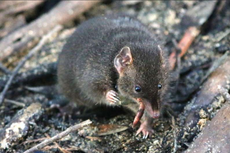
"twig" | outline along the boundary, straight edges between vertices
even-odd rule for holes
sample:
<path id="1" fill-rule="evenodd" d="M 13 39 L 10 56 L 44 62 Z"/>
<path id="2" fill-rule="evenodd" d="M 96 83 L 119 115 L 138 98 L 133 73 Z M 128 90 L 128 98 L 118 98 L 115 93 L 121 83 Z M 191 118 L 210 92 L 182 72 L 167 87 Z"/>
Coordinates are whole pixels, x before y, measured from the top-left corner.
<path id="1" fill-rule="evenodd" d="M 75 146 L 67 146 L 70 147 L 65 149 L 68 151 L 76 151 L 80 150 L 80 148 Z"/>
<path id="2" fill-rule="evenodd" d="M 88 136 L 84 137 L 88 139 L 91 141 L 100 141 L 103 140 L 99 137 Z"/>
<path id="3" fill-rule="evenodd" d="M 185 32 L 185 33 L 180 41 L 177 46 L 178 46 L 178 49 L 179 47 L 181 51 L 179 55 L 181 57 L 183 57 L 196 37 L 200 32 L 201 31 L 197 28 L 192 26 L 193 27 L 189 27 Z M 175 49 L 171 54 L 169 58 L 170 66 L 171 70 L 173 70 L 175 66 L 176 62 L 176 57 L 177 59 L 176 54 L 177 56 L 176 51 Z"/>
<path id="4" fill-rule="evenodd" d="M 1 71 L 6 74 L 11 74 L 11 71 L 6 68 L 1 62 L 0 64 L 0 71 Z"/>
<path id="5" fill-rule="evenodd" d="M 70 152 L 60 147 L 60 146 L 57 142 L 53 142 L 61 152 L 66 153 L 70 153 Z M 47 138 L 48 136 L 49 140 L 51 137 L 47 134 L 45 134 Z"/>
<path id="6" fill-rule="evenodd" d="M 92 123 L 90 120 L 87 120 L 83 122 L 70 127 L 64 131 L 60 133 L 49 139 L 45 140 L 39 144 L 35 146 L 24 152 L 25 153 L 31 153 L 37 150 L 42 148 L 51 143 L 68 135 L 69 133 L 73 132 L 82 127 L 88 125 Z"/>
<path id="7" fill-rule="evenodd" d="M 68 151 L 76 151 L 83 150 L 81 148 L 73 146 L 67 148 L 63 148 Z M 49 145 L 51 146 L 47 146 L 43 148 L 44 151 L 48 151 L 52 149 L 57 149 L 57 146 L 55 145 Z"/>
<path id="8" fill-rule="evenodd" d="M 4 101 L 8 103 L 14 104 L 21 107 L 25 107 L 25 104 L 20 102 L 15 101 L 13 100 L 5 99 Z"/>
<path id="9" fill-rule="evenodd" d="M 22 143 L 24 145 L 28 143 L 32 143 L 45 140 L 48 138 L 44 137 L 42 138 L 32 140 L 28 140 Z"/>
<path id="10" fill-rule="evenodd" d="M 174 142 L 173 153 L 176 153 L 177 149 L 177 140 L 175 127 L 176 127 L 175 123 L 175 119 L 174 116 L 171 116 L 172 120 L 172 125 L 174 138 Z"/>
<path id="11" fill-rule="evenodd" d="M 10 86 L 12 81 L 17 74 L 20 69 L 25 63 L 26 61 L 32 57 L 35 53 L 39 51 L 42 47 L 48 40 L 53 34 L 61 30 L 62 27 L 59 25 L 57 25 L 53 30 L 43 37 L 39 43 L 38 44 L 38 45 L 33 48 L 19 63 L 15 69 L 14 69 L 12 74 L 6 84 L 3 90 L 0 95 L 0 106 L 3 101 L 6 93 Z"/>
<path id="12" fill-rule="evenodd" d="M 52 149 L 57 149 L 57 146 L 55 145 L 51 145 L 49 146 L 45 146 L 43 149 L 43 151 L 48 151 Z"/>

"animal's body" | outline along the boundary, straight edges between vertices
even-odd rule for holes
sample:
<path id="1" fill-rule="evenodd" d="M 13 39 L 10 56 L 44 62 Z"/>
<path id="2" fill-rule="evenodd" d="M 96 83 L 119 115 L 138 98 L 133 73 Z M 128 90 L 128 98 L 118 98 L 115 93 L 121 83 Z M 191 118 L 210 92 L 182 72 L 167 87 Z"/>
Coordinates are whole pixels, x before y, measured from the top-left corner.
<path id="1" fill-rule="evenodd" d="M 58 65 L 58 79 L 60 90 L 69 100 L 88 106 L 92 106 L 98 103 L 113 105 L 119 104 L 119 96 L 123 96 L 137 103 L 130 104 L 130 108 L 138 108 L 139 101 L 145 106 L 146 110 L 144 122 L 142 123 L 138 133 L 142 131 L 145 136 L 152 132 L 150 126 L 153 119 L 159 117 L 160 101 L 161 94 L 164 87 L 165 77 L 165 72 L 164 59 L 161 51 L 151 31 L 144 25 L 137 20 L 131 17 L 123 15 L 108 15 L 91 19 L 81 24 L 72 35 L 64 46 L 59 58 Z"/>

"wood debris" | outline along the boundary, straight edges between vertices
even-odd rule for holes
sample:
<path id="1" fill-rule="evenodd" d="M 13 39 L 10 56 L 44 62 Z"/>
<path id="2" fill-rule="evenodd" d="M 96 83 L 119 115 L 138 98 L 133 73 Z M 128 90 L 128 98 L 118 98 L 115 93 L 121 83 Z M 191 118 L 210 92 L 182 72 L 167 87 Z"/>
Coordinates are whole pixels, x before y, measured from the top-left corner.
<path id="1" fill-rule="evenodd" d="M 3 128 L 0 132 L 0 148 L 3 149 L 9 148 L 11 146 L 16 145 L 19 140 L 23 139 L 25 135 L 27 135 L 28 132 L 30 128 L 30 123 L 33 122 L 34 122 L 39 119 L 40 116 L 42 115 L 43 111 L 42 107 L 40 103 L 32 103 L 32 104 L 24 109 L 23 109 L 16 114 L 10 123 Z"/>

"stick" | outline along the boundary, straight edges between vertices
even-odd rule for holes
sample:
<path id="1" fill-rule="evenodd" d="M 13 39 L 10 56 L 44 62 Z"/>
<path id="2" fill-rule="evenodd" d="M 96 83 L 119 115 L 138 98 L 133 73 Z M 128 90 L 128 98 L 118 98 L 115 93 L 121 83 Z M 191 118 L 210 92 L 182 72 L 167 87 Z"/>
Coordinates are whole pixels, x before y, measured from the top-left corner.
<path id="1" fill-rule="evenodd" d="M 60 147 L 60 146 L 57 142 L 53 142 L 59 150 L 63 153 L 70 153 L 70 152 Z M 49 138 L 52 138 L 47 134 L 45 134 L 47 138 L 51 139 Z"/>
<path id="2" fill-rule="evenodd" d="M 25 104 L 20 102 L 19 102 L 12 100 L 6 99 L 4 100 L 6 103 L 10 103 L 21 107 L 25 107 Z"/>
<path id="3" fill-rule="evenodd" d="M 37 145 L 33 147 L 28 150 L 27 150 L 23 153 L 31 153 L 37 150 L 42 148 L 51 143 L 68 135 L 69 133 L 73 132 L 82 127 L 88 125 L 92 123 L 90 120 L 87 120 L 83 122 L 70 127 L 64 131 L 60 133 L 49 139 L 44 140 L 44 141 Z"/>
<path id="4" fill-rule="evenodd" d="M 172 125 L 174 138 L 174 142 L 173 153 L 176 153 L 177 151 L 177 142 L 176 129 L 175 119 L 174 116 L 171 116 L 172 120 Z"/>
<path id="5" fill-rule="evenodd" d="M 188 128 L 191 129 L 197 126 L 196 125 L 199 120 L 198 112 L 202 109 L 208 109 L 206 108 L 212 104 L 212 103 L 216 101 L 217 98 L 216 97 L 221 94 L 220 92 L 220 88 L 226 88 L 226 90 L 229 90 L 230 75 L 230 71 L 229 67 L 230 63 L 230 58 L 228 55 L 227 57 L 223 64 L 222 64 L 213 72 L 212 72 L 207 80 L 204 84 L 201 90 L 194 101 L 191 103 L 189 104 L 193 107 L 187 107 L 184 109 L 184 113 L 182 115 L 186 117 L 185 121 L 185 125 L 190 127 Z"/>
<path id="6" fill-rule="evenodd" d="M 25 63 L 28 59 L 29 59 L 42 48 L 42 47 L 48 40 L 53 34 L 61 30 L 62 27 L 59 25 L 55 27 L 51 32 L 44 36 L 40 42 L 39 41 L 38 45 L 33 48 L 19 63 L 15 69 L 14 69 L 12 74 L 6 84 L 1 94 L 0 95 L 0 105 L 1 105 L 5 97 L 5 95 L 10 86 L 12 81 L 17 74 L 20 69 Z"/>
<path id="7" fill-rule="evenodd" d="M 186 31 L 184 35 L 180 41 L 177 46 L 178 46 L 178 47 L 181 51 L 179 55 L 181 57 L 183 57 L 196 37 L 198 34 L 199 36 L 200 31 L 201 30 L 199 30 L 195 27 L 189 27 Z M 171 54 L 169 58 L 170 66 L 171 70 L 173 70 L 175 66 L 176 62 L 176 50 L 174 50 Z"/>

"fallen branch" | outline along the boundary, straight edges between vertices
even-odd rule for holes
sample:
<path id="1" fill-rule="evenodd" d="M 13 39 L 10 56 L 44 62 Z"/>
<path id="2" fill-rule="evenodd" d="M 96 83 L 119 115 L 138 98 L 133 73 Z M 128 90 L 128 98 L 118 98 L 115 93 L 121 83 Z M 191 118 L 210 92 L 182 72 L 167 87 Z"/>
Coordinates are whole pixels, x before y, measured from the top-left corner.
<path id="1" fill-rule="evenodd" d="M 40 138 L 32 140 L 26 140 L 24 143 L 23 141 L 23 145 L 30 143 L 38 142 L 48 139 L 45 137 L 41 138 Z"/>
<path id="2" fill-rule="evenodd" d="M 44 36 L 37 46 L 36 46 L 24 57 L 13 71 L 13 72 L 9 79 L 0 95 L 0 106 L 3 101 L 5 97 L 5 95 L 10 86 L 12 81 L 17 74 L 20 69 L 25 63 L 28 59 L 29 59 L 42 48 L 42 47 L 48 40 L 53 34 L 61 30 L 62 27 L 59 25 L 55 27 L 51 32 Z"/>
<path id="3" fill-rule="evenodd" d="M 180 115 L 182 119 L 183 118 L 184 118 L 180 124 L 184 127 L 181 134 L 180 135 L 182 139 L 187 139 L 184 141 L 191 141 L 202 128 L 203 125 L 199 126 L 200 125 L 197 125 L 199 120 L 202 119 L 201 114 L 204 114 L 200 112 L 204 112 L 209 115 L 207 115 L 207 120 L 211 118 L 211 113 L 215 112 L 217 108 L 221 106 L 225 99 L 230 99 L 228 94 L 224 93 L 223 90 L 227 92 L 230 88 L 230 71 L 229 67 L 230 63 L 230 57 L 228 56 L 224 63 L 221 65 L 213 72 L 211 74 L 207 80 L 204 84 L 196 99 L 192 102 L 186 106 L 184 112 Z"/>
<path id="4" fill-rule="evenodd" d="M 17 144 L 17 142 L 23 138 L 23 136 L 27 135 L 30 123 L 33 122 L 39 118 L 43 112 L 43 111 L 42 107 L 40 103 L 32 103 L 31 105 L 24 109 L 23 109 L 16 114 L 10 123 L 3 128 L 0 132 L 0 148 L 5 149 L 10 147 L 8 146 L 12 146 L 16 144 Z"/>
<path id="5" fill-rule="evenodd" d="M 87 120 L 83 122 L 70 127 L 64 131 L 60 133 L 49 139 L 44 140 L 44 141 L 37 145 L 24 152 L 25 153 L 31 153 L 42 148 L 51 143 L 62 138 L 66 136 L 70 133 L 76 131 L 76 130 L 92 123 L 90 120 Z"/>
<path id="6" fill-rule="evenodd" d="M 101 1 L 98 0 L 95 0 L 91 1 L 63 1 L 59 2 L 59 4 L 49 12 L 45 14 L 33 22 L 32 21 L 29 25 L 25 26 L 3 38 L 0 42 L 0 48 L 1 52 L 0 57 L 0 61 L 10 56 L 11 54 L 19 52 L 28 49 L 32 48 L 40 37 L 47 33 L 57 25 L 62 25 L 68 23 L 73 20 L 78 16 L 93 6 L 97 3 Z"/>
<path id="7" fill-rule="evenodd" d="M 212 119 L 210 123 L 208 123 L 202 132 L 203 133 L 200 133 L 198 137 L 186 152 L 187 153 L 193 153 L 197 152 L 201 153 L 212 152 L 220 152 L 225 153 L 229 152 L 230 148 L 230 143 L 229 145 L 230 139 L 230 134 L 229 130 L 230 124 L 230 105 L 229 103 L 227 104 L 221 108 L 214 118 Z"/>
<path id="8" fill-rule="evenodd" d="M 190 110 L 185 110 L 188 111 L 186 119 L 186 124 L 188 124 L 192 125 L 196 124 L 199 119 L 198 117 L 197 117 L 200 110 L 203 109 L 207 109 L 208 106 L 214 101 L 215 101 L 215 97 L 216 97 L 221 94 L 219 89 L 217 88 L 219 87 L 223 87 L 228 86 L 228 85 L 230 81 L 230 71 L 229 67 L 230 63 L 230 57 L 228 57 L 225 62 L 214 71 L 210 76 L 203 86 L 202 89 L 199 94 L 195 101 L 191 104 L 192 106 Z M 193 124 L 190 124 L 190 122 L 193 122 Z"/>

